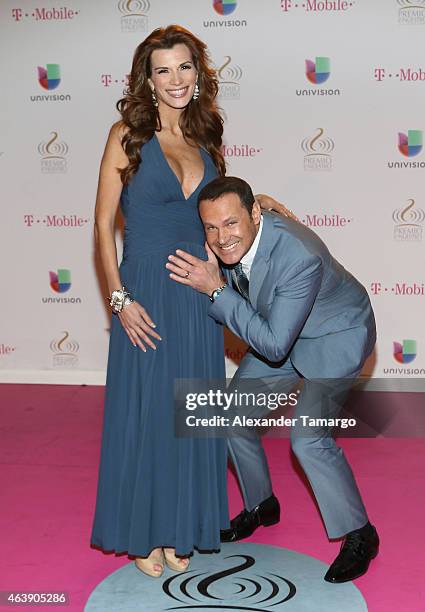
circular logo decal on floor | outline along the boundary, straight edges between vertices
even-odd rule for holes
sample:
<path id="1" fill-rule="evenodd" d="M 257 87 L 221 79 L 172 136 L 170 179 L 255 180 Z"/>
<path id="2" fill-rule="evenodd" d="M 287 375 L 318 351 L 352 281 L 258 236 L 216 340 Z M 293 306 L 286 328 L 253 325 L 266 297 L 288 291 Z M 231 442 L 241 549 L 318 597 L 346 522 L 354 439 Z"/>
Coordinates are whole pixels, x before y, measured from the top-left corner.
<path id="1" fill-rule="evenodd" d="M 322 580 L 328 567 L 317 559 L 282 548 L 250 543 L 223 544 L 220 554 L 195 554 L 191 559 L 189 571 L 182 573 L 176 573 L 166 569 L 162 577 L 157 579 L 146 576 L 130 563 L 111 574 L 96 587 L 90 596 L 85 607 L 85 612 L 102 611 L 120 612 L 133 611 L 160 612 L 179 610 L 183 612 L 196 611 L 210 612 L 217 611 L 248 611 L 257 612 L 272 611 L 311 612 L 367 612 L 367 606 L 361 594 L 353 583 L 330 584 Z"/>

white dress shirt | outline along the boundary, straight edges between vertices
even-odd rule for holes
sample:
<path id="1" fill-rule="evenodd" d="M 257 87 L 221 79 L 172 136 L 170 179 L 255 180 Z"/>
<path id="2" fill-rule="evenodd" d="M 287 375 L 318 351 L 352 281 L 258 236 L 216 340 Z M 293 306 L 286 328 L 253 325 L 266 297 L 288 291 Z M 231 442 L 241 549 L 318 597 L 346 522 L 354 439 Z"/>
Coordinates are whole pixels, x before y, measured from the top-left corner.
<path id="1" fill-rule="evenodd" d="M 263 218 L 261 215 L 260 222 L 260 226 L 254 241 L 251 246 L 249 250 L 241 259 L 242 269 L 249 281 L 250 277 L 250 274 L 253 261 L 256 254 L 261 236 L 263 225 Z"/>

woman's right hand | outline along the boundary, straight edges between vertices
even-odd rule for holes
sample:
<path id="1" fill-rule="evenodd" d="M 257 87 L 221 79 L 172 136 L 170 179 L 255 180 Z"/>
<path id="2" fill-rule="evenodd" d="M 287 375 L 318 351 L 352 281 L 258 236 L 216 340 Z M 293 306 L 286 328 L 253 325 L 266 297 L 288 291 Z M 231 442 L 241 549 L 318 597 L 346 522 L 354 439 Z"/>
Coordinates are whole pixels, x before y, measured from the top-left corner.
<path id="1" fill-rule="evenodd" d="M 117 314 L 133 346 L 138 346 L 146 353 L 146 348 L 145 344 L 156 350 L 156 346 L 149 336 L 161 341 L 162 339 L 154 329 L 156 327 L 149 315 L 143 306 L 135 301 L 124 307 L 122 311 Z"/>

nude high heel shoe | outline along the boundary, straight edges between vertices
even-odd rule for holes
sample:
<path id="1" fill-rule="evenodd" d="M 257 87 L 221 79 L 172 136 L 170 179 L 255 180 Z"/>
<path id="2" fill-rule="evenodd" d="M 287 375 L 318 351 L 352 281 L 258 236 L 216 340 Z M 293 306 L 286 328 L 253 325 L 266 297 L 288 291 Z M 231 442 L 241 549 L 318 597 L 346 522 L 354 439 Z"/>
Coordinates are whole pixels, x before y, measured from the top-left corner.
<path id="1" fill-rule="evenodd" d="M 164 557 L 163 552 L 161 548 L 157 548 L 152 550 L 150 554 L 147 558 L 137 557 L 135 560 L 135 564 L 138 570 L 149 576 L 153 577 L 158 578 L 163 574 L 164 568 Z"/>
<path id="2" fill-rule="evenodd" d="M 187 570 L 190 562 L 188 557 L 177 557 L 175 554 L 175 549 L 171 548 L 165 548 L 163 549 L 165 560 L 165 562 L 170 569 L 177 572 L 183 572 Z"/>

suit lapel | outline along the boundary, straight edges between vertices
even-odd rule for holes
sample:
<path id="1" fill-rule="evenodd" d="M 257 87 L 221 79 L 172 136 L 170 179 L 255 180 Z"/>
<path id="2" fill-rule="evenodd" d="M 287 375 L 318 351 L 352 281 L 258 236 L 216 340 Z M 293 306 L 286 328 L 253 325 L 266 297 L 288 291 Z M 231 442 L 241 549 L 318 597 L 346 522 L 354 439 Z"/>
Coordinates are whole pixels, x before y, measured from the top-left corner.
<path id="1" fill-rule="evenodd" d="M 250 274 L 249 293 L 249 298 L 254 309 L 257 309 L 257 305 L 258 295 L 267 272 L 270 255 L 273 244 L 272 233 L 273 235 L 273 216 L 267 213 L 263 213 L 263 227 L 257 251 L 254 258 Z"/>

